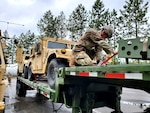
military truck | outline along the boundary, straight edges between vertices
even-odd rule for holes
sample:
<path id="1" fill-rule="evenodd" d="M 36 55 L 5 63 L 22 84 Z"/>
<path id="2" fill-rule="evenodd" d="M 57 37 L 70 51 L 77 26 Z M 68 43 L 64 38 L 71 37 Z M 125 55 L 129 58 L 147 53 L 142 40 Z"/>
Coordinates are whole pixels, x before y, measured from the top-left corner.
<path id="1" fill-rule="evenodd" d="M 5 57 L 4 53 L 4 49 L 6 45 L 6 43 L 1 40 L 6 37 L 2 37 L 1 34 L 1 29 L 0 31 L 0 113 L 3 113 L 4 111 L 5 105 L 4 101 L 5 103 L 4 99 L 5 101 L 4 96 L 5 92 L 7 84 L 8 84 L 8 82 L 5 75 L 6 67 Z"/>
<path id="2" fill-rule="evenodd" d="M 22 54 L 23 52 L 23 47 L 19 45 L 17 49 L 16 56 L 16 60 L 18 63 L 19 64 L 18 71 L 19 76 L 23 76 L 23 77 L 33 81 L 39 78 L 47 76 L 48 82 L 51 88 L 53 89 L 55 88 L 55 84 L 54 79 L 55 81 L 55 75 L 54 68 L 58 67 L 67 67 L 72 65 L 71 62 L 72 57 L 73 59 L 72 51 L 73 50 L 71 50 L 76 42 L 65 40 L 60 39 L 56 38 L 44 37 L 45 38 L 41 39 L 38 41 L 30 48 L 29 53 L 30 54 Z M 26 91 L 22 94 L 19 93 L 23 92 L 18 90 L 18 94 L 24 96 Z"/>

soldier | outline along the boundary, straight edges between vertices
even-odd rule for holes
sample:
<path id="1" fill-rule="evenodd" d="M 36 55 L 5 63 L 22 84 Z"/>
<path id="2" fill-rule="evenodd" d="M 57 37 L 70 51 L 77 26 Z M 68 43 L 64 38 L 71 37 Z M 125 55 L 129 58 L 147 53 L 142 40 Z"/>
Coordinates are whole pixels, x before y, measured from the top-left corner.
<path id="1" fill-rule="evenodd" d="M 107 54 L 115 53 L 116 54 L 116 52 L 114 52 L 111 46 L 109 46 L 109 44 L 104 40 L 107 38 L 111 38 L 113 33 L 113 29 L 112 27 L 107 25 L 108 26 L 104 26 L 101 30 L 98 31 L 93 29 L 89 29 L 79 40 L 75 46 L 74 45 L 73 52 L 74 58 L 76 65 L 88 66 L 93 65 L 92 59 L 93 60 L 95 57 L 98 63 L 101 58 L 102 54 L 103 53 L 101 53 L 103 49 Z"/>

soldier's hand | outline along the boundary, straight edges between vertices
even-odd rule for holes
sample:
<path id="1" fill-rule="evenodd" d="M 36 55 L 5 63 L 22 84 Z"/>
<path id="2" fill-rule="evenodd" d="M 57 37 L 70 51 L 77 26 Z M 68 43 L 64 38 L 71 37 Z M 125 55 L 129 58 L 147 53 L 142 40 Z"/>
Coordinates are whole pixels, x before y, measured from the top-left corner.
<path id="1" fill-rule="evenodd" d="M 118 54 L 118 51 L 115 50 L 113 53 L 114 54 Z"/>

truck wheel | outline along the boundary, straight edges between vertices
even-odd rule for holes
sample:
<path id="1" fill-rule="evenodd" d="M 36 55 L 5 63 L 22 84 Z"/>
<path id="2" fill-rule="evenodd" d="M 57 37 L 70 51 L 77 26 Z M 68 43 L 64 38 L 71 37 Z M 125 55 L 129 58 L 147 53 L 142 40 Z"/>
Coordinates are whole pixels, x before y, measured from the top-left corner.
<path id="1" fill-rule="evenodd" d="M 26 96 L 26 92 L 27 90 L 26 85 L 22 83 L 22 82 L 17 79 L 16 90 L 16 92 L 17 96 L 21 97 L 25 97 Z"/>
<path id="2" fill-rule="evenodd" d="M 65 67 L 66 66 L 65 63 L 63 63 L 61 59 L 52 59 L 48 66 L 47 75 L 48 83 L 51 89 L 55 89 L 55 85 L 56 81 L 55 79 L 56 73 L 54 70 L 54 68 Z"/>
<path id="3" fill-rule="evenodd" d="M 31 64 L 28 68 L 28 79 L 32 81 L 34 80 L 34 76 L 33 76 Z"/>
<path id="4" fill-rule="evenodd" d="M 25 65 L 23 68 L 23 78 L 27 79 L 28 77 L 28 69 Z"/>

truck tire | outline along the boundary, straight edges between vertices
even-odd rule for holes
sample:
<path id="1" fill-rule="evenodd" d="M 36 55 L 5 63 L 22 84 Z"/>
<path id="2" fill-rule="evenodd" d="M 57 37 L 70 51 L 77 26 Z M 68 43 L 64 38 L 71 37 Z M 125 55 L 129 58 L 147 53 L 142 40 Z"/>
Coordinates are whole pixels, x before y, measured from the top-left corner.
<path id="1" fill-rule="evenodd" d="M 28 78 L 31 82 L 32 80 L 33 82 L 34 78 L 32 71 L 32 67 L 31 64 L 28 68 Z"/>
<path id="2" fill-rule="evenodd" d="M 65 63 L 61 61 L 63 60 L 60 59 L 52 59 L 48 66 L 47 75 L 48 83 L 51 89 L 55 89 L 55 85 L 56 81 L 55 78 L 56 80 L 56 71 L 55 73 L 54 68 L 65 67 L 66 67 Z"/>
<path id="3" fill-rule="evenodd" d="M 23 78 L 27 79 L 28 77 L 28 70 L 27 66 L 24 66 L 23 69 Z"/>
<path id="4" fill-rule="evenodd" d="M 18 97 L 25 97 L 26 96 L 26 92 L 27 90 L 26 85 L 17 79 L 16 89 L 16 93 Z"/>

